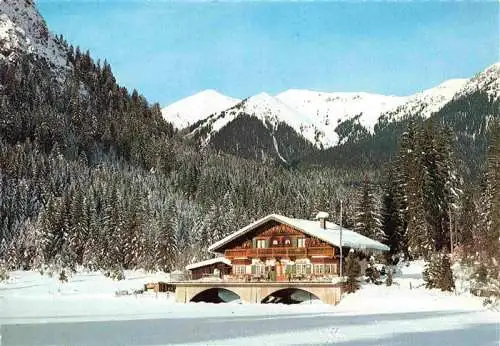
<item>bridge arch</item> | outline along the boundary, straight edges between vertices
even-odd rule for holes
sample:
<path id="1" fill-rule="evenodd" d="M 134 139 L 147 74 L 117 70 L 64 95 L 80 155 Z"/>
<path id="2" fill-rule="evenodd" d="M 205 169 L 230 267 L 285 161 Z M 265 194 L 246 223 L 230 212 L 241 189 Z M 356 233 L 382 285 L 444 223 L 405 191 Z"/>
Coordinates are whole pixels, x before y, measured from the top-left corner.
<path id="1" fill-rule="evenodd" d="M 260 302 L 266 304 L 270 303 L 274 303 L 295 304 L 302 303 L 307 301 L 320 300 L 318 296 L 309 290 L 304 289 L 295 287 L 284 288 L 278 289 L 268 294 Z"/>
<path id="2" fill-rule="evenodd" d="M 233 291 L 226 288 L 220 287 L 214 287 L 212 288 L 208 288 L 199 292 L 193 296 L 190 300 L 190 302 L 198 302 L 219 303 L 226 303 L 241 300 L 241 296 L 237 293 Z"/>
<path id="3" fill-rule="evenodd" d="M 302 299 L 307 298 L 319 298 L 323 303 L 330 304 L 337 304 L 340 300 L 342 289 L 342 284 L 297 282 L 296 283 L 262 282 L 257 283 L 237 282 L 180 282 L 176 284 L 175 296 L 176 294 L 176 301 L 184 303 L 200 301 L 213 302 L 218 303 L 226 301 L 232 301 L 239 298 L 242 302 L 249 303 L 271 302 L 269 296 L 276 296 L 281 295 L 281 299 L 289 297 L 296 301 L 302 294 Z M 287 289 L 290 291 L 282 291 Z"/>

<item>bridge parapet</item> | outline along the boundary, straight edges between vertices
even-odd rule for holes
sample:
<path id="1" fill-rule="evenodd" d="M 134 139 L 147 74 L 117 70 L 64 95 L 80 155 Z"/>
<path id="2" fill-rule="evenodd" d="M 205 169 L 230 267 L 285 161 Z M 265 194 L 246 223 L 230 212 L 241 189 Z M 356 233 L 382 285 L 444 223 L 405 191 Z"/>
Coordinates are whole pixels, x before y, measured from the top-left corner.
<path id="1" fill-rule="evenodd" d="M 188 303 L 197 295 L 209 289 L 224 289 L 232 292 L 238 295 L 243 302 L 250 303 L 261 303 L 263 299 L 276 292 L 286 289 L 296 289 L 308 292 L 317 297 L 324 303 L 335 305 L 340 301 L 342 290 L 342 283 L 308 282 L 211 282 L 186 281 L 173 283 L 176 287 L 176 302 L 183 303 Z"/>

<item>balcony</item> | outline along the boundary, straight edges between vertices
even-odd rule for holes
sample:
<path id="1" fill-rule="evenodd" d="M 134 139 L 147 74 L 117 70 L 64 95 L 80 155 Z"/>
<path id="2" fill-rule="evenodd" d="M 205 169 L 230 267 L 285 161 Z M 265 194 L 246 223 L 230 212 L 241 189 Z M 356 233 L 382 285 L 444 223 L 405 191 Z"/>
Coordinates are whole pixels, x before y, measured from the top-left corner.
<path id="1" fill-rule="evenodd" d="M 236 249 L 225 250 L 225 257 L 229 259 L 242 258 L 261 258 L 284 257 L 296 257 L 300 258 L 316 256 L 321 256 L 334 257 L 334 249 L 331 247 L 306 247 L 302 248 L 292 247 L 272 247 L 270 248 L 258 248 Z"/>

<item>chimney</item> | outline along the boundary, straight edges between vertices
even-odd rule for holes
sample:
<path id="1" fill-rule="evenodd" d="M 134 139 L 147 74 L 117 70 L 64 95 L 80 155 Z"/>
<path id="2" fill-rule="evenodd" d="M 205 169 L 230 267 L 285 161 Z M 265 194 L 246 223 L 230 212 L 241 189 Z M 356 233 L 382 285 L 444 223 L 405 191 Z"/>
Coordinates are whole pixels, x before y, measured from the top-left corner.
<path id="1" fill-rule="evenodd" d="M 320 223 L 320 227 L 323 229 L 326 229 L 326 220 L 328 219 L 329 215 L 328 213 L 324 212 L 320 212 L 316 215 L 316 219 L 319 219 Z"/>

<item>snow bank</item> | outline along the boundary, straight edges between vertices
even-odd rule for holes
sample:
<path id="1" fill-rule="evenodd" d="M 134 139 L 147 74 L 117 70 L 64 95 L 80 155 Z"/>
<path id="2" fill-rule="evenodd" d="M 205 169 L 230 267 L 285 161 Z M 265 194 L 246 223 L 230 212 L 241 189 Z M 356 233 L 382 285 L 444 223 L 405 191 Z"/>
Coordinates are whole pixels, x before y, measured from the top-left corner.
<path id="1" fill-rule="evenodd" d="M 154 345 L 176 344 L 189 345 L 291 345 L 336 344 L 344 346 L 365 345 L 418 345 L 490 346 L 497 345 L 499 313 L 486 310 L 479 299 L 424 288 L 421 276 L 424 262 L 416 262 L 398 267 L 398 272 L 394 277 L 395 286 L 364 285 L 357 293 L 345 295 L 339 305 L 332 306 L 314 302 L 295 305 L 267 304 L 210 304 L 202 303 L 176 304 L 170 295 L 149 293 L 143 295 L 115 297 L 114 290 L 142 288 L 143 283 L 165 279 L 166 275 L 162 273 L 150 275 L 140 272 L 125 272 L 126 280 L 116 282 L 97 273 L 84 273 L 73 276 L 68 284 L 59 284 L 55 278 L 42 277 L 37 273 L 14 272 L 9 282 L 0 284 L 0 340 L 4 345 L 79 344 L 104 345 Z"/>

